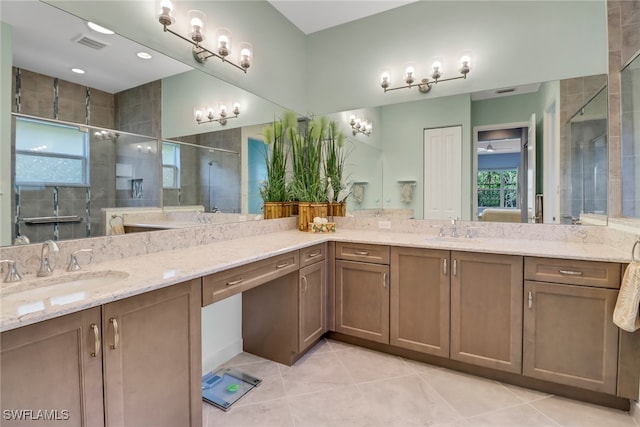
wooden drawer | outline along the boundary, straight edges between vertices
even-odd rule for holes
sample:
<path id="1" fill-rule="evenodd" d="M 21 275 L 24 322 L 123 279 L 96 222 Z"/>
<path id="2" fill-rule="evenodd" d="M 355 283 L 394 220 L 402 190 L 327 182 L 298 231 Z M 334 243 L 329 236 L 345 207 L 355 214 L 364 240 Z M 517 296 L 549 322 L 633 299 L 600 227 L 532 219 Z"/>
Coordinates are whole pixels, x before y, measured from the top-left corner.
<path id="1" fill-rule="evenodd" d="M 203 277 L 202 280 L 202 305 L 205 306 L 233 295 L 253 288 L 257 286 L 298 270 L 299 266 L 299 254 L 297 250 L 289 253 L 272 257 L 270 258 Z"/>
<path id="2" fill-rule="evenodd" d="M 347 260 L 373 263 L 378 264 L 389 264 L 390 256 L 390 251 L 389 246 L 354 243 L 338 242 L 336 244 L 336 258 Z"/>
<path id="3" fill-rule="evenodd" d="M 547 258 L 525 257 L 525 279 L 535 281 L 579 285 L 618 289 L 621 283 L 621 264 L 615 263 L 588 261 L 555 259 Z"/>
<path id="4" fill-rule="evenodd" d="M 323 243 L 306 248 L 300 250 L 300 268 L 313 264 L 320 261 L 324 260 L 326 256 L 326 244 Z"/>

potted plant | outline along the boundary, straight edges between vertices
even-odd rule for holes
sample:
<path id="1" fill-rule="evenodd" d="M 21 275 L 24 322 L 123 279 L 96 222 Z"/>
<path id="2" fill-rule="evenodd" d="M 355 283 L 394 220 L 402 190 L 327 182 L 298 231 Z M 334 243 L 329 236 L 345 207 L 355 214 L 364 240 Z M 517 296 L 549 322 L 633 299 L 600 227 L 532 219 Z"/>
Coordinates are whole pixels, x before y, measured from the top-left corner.
<path id="1" fill-rule="evenodd" d="M 338 128 L 338 123 L 332 120 L 329 124 L 325 144 L 324 156 L 325 160 L 324 165 L 324 175 L 327 181 L 327 187 L 329 206 L 329 214 L 333 216 L 346 216 L 346 198 L 348 195 L 343 175 L 346 155 L 343 149 L 345 136 Z"/>
<path id="2" fill-rule="evenodd" d="M 286 180 L 288 150 L 285 141 L 288 126 L 291 126 L 291 114 L 293 114 L 293 123 L 295 123 L 295 113 L 285 113 L 282 120 L 274 122 L 264 128 L 265 143 L 268 145 L 265 148 L 265 159 L 267 178 L 260 188 L 260 193 L 263 200 L 263 211 L 265 219 L 285 217 L 284 204 L 288 199 L 287 178 Z"/>
<path id="3" fill-rule="evenodd" d="M 301 133 L 295 128 L 289 128 L 289 138 L 291 142 L 293 175 L 291 183 L 291 187 L 294 197 L 298 200 L 299 224 L 299 230 L 308 231 L 308 223 L 313 221 L 315 216 L 328 217 L 327 190 L 326 184 L 321 175 L 323 160 L 323 141 L 326 137 L 328 126 L 328 120 L 325 116 L 310 120 L 305 131 Z"/>

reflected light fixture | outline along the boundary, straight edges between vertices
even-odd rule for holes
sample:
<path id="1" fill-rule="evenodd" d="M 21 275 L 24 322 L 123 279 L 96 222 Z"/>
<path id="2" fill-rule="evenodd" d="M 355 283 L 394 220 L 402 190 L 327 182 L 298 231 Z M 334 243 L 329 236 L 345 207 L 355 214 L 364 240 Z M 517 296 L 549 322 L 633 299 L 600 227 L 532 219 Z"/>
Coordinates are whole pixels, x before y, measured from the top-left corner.
<path id="1" fill-rule="evenodd" d="M 188 10 L 189 28 L 188 38 L 168 28 L 176 21 L 173 15 L 174 7 L 172 0 L 159 0 L 159 11 L 157 16 L 159 22 L 163 27 L 164 32 L 172 34 L 192 45 L 192 53 L 195 60 L 199 63 L 205 63 L 208 58 L 215 57 L 245 73 L 251 65 L 252 53 L 252 47 L 250 43 L 243 42 L 239 46 L 238 63 L 228 60 L 232 52 L 231 34 L 229 30 L 225 28 L 219 28 L 215 34 L 215 49 L 211 50 L 205 47 L 200 44 L 206 39 L 205 20 L 206 18 L 204 13 L 198 10 Z"/>
<path id="2" fill-rule="evenodd" d="M 356 117 L 355 115 L 351 115 L 350 120 L 350 125 L 352 129 L 352 132 L 354 136 L 361 133 L 367 136 L 371 135 L 372 129 L 372 124 L 366 120 L 361 118 Z"/>
<path id="3" fill-rule="evenodd" d="M 218 117 L 216 118 L 213 107 L 209 107 L 203 110 L 203 109 L 196 108 L 194 111 L 195 120 L 198 125 L 206 123 L 217 122 L 221 125 L 226 125 L 229 118 L 230 119 L 237 118 L 240 113 L 240 108 L 238 103 L 234 103 L 232 112 L 233 116 L 229 116 L 226 105 L 220 105 L 219 110 Z"/>
<path id="4" fill-rule="evenodd" d="M 495 150 L 491 144 L 492 143 L 488 143 L 486 147 L 486 151 L 489 152 L 494 152 Z"/>
<path id="5" fill-rule="evenodd" d="M 405 85 L 395 87 L 391 87 L 391 79 L 389 71 L 384 71 L 381 75 L 380 83 L 385 93 L 389 91 L 417 87 L 420 93 L 428 93 L 433 85 L 442 82 L 462 79 L 466 79 L 467 75 L 470 71 L 470 55 L 465 54 L 460 58 L 459 63 L 458 70 L 460 74 L 459 76 L 442 79 L 443 71 L 442 63 L 438 60 L 434 61 L 431 67 L 432 72 L 430 78 L 423 78 L 416 82 L 416 74 L 415 69 L 412 65 L 405 67 L 404 78 Z"/>

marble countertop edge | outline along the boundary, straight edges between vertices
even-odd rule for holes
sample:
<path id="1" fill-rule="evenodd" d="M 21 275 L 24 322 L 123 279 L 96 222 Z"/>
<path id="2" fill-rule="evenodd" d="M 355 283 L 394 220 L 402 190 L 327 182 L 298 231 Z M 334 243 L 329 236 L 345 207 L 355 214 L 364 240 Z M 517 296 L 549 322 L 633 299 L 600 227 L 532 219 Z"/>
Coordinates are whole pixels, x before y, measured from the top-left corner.
<path id="1" fill-rule="evenodd" d="M 256 236 L 217 241 L 204 245 L 166 251 L 92 264 L 82 268 L 83 272 L 99 272 L 108 270 L 126 272 L 128 276 L 104 287 L 93 291 L 83 300 L 21 315 L 18 314 L 18 304 L 0 300 L 0 331 L 5 331 L 148 292 L 278 255 L 328 241 L 406 246 L 410 247 L 465 251 L 512 255 L 574 259 L 625 263 L 630 261 L 630 255 L 618 249 L 595 243 L 571 243 L 567 242 L 494 238 L 438 238 L 434 235 L 349 229 L 343 229 L 333 233 L 304 233 L 297 230 L 291 230 Z M 30 275 L 22 279 L 25 286 L 40 280 Z M 52 277 L 65 276 L 66 271 L 56 271 Z M 50 298 L 56 296 L 56 285 L 52 285 Z M 23 305 L 40 301 L 19 301 Z M 2 295 L 8 287 L 3 283 Z"/>

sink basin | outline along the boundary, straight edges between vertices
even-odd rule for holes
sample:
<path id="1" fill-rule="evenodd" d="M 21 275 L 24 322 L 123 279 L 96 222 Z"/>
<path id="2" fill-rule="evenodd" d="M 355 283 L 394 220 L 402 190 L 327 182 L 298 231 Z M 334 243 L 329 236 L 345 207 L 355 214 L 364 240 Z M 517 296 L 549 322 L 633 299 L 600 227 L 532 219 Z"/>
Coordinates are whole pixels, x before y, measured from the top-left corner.
<path id="1" fill-rule="evenodd" d="M 48 306 L 63 305 L 84 300 L 91 294 L 103 289 L 107 286 L 128 277 L 129 273 L 118 271 L 106 270 L 91 272 L 76 272 L 53 277 L 38 278 L 18 283 L 14 286 L 4 289 L 1 294 L 3 305 L 16 304 L 21 314 L 41 310 Z"/>

